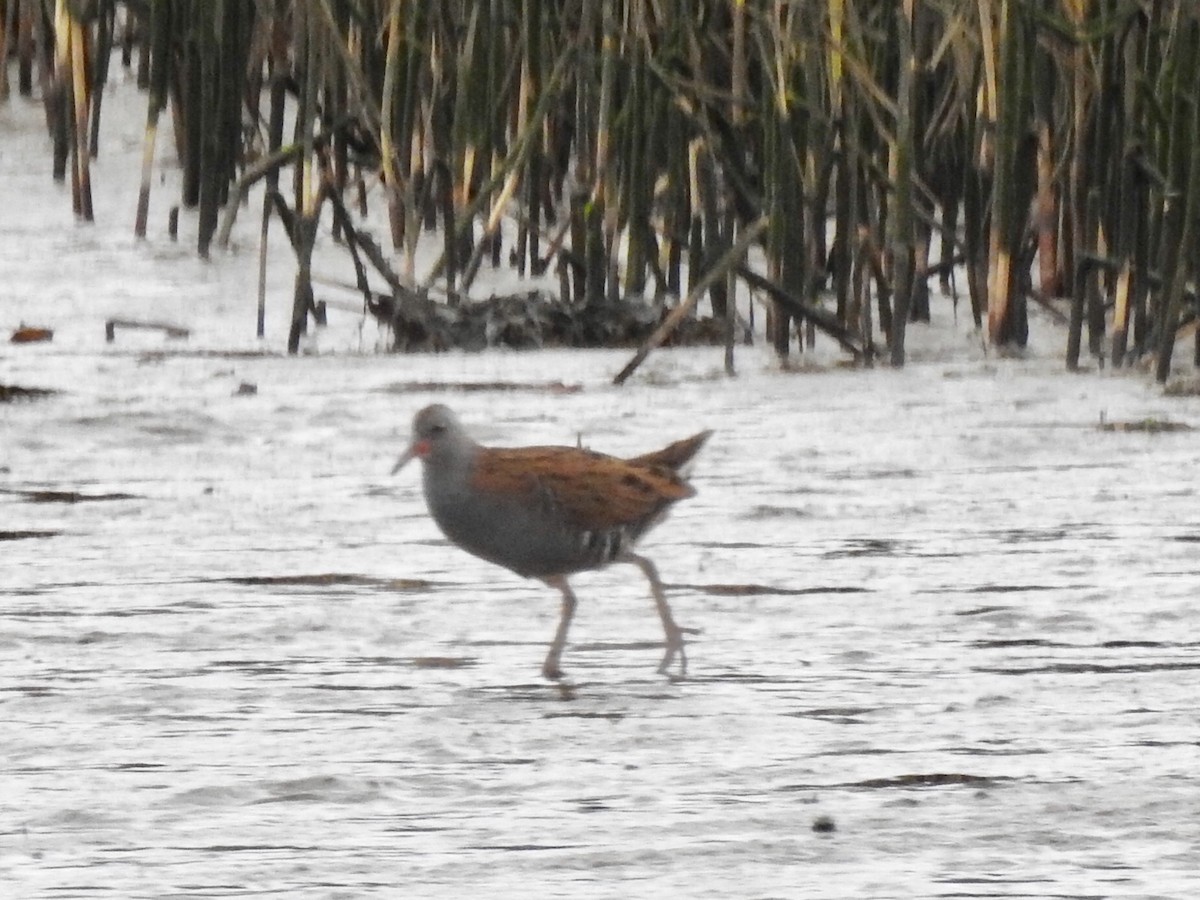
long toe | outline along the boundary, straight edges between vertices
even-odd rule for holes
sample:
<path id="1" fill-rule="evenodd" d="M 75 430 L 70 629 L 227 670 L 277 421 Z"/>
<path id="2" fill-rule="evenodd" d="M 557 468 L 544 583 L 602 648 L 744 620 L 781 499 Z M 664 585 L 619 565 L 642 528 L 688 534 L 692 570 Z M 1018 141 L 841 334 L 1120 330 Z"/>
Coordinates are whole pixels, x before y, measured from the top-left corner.
<path id="1" fill-rule="evenodd" d="M 666 649 L 662 660 L 657 670 L 659 674 L 667 674 L 674 657 L 678 655 L 680 660 L 679 675 L 686 675 L 687 661 L 683 637 L 684 631 L 694 631 L 677 627 L 667 633 Z"/>

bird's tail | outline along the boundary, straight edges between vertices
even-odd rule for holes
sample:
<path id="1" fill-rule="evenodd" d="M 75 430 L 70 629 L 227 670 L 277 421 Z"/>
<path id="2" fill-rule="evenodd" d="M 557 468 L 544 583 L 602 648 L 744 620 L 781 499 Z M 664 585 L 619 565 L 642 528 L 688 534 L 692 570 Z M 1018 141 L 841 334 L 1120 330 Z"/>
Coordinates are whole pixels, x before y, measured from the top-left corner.
<path id="1" fill-rule="evenodd" d="M 682 472 L 693 459 L 713 433 L 710 429 L 689 437 L 675 442 L 659 450 L 630 459 L 632 463 L 649 466 L 661 466 L 677 472 Z"/>

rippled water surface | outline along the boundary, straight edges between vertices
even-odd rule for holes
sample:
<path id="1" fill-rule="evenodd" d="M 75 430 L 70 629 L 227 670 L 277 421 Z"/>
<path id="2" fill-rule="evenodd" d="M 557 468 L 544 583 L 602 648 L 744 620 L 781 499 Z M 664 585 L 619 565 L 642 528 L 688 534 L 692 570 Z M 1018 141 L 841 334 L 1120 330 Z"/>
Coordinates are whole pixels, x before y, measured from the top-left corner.
<path id="1" fill-rule="evenodd" d="M 1200 424 L 1200 400 L 1165 398 L 1139 375 L 1057 375 L 1058 364 L 917 361 L 904 372 L 780 374 L 747 357 L 742 377 L 724 379 L 713 351 L 663 352 L 624 390 L 606 384 L 625 358 L 617 353 L 294 359 L 54 350 L 6 350 L 3 381 L 61 389 L 51 398 L 0 406 L 0 879 L 5 897 L 393 897 L 713 897 L 1193 897 L 1200 888 L 1197 670 L 1200 666 L 1200 515 L 1196 433 L 1100 429 L 1099 422 Z M 718 430 L 694 471 L 698 493 L 642 545 L 659 566 L 680 624 L 697 628 L 685 679 L 656 676 L 661 633 L 641 574 L 627 566 L 576 578 L 580 602 L 560 688 L 538 677 L 559 609 L 554 592 L 473 559 L 445 542 L 426 515 L 415 468 L 387 477 L 415 409 L 434 400 L 450 403 L 488 444 L 576 443 L 615 453 L 639 453 L 706 426 Z M 438 392 L 431 383 L 499 382 L 529 389 Z M 583 388 L 572 394 L 539 388 L 557 379 Z"/>

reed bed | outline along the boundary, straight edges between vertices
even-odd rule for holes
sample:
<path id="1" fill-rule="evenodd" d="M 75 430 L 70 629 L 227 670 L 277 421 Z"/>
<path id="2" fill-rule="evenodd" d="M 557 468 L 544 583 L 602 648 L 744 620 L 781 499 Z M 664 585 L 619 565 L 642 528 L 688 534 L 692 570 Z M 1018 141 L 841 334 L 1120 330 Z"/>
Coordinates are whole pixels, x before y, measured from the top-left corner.
<path id="1" fill-rule="evenodd" d="M 30 94 L 38 71 L 63 177 L 70 171 L 79 215 L 89 217 L 87 156 L 94 153 L 104 78 L 115 43 L 147 89 L 147 174 L 166 104 L 184 172 L 182 204 L 198 209 L 199 252 L 206 254 L 252 183 L 267 179 L 262 231 L 277 217 L 298 255 L 292 350 L 314 310 L 308 263 L 322 221 L 348 246 L 368 307 L 381 308 L 366 271 L 373 266 L 391 286 L 389 312 L 399 331 L 432 328 L 432 295 L 462 305 L 482 264 L 558 274 L 562 309 L 594 321 L 621 315 L 630 296 L 661 302 L 703 292 L 731 339 L 736 312 L 732 294 L 741 284 L 767 306 L 769 338 L 782 355 L 826 332 L 863 361 L 904 362 L 906 323 L 929 319 L 933 277 L 957 303 L 961 291 L 992 346 L 1021 348 L 1028 338 L 1030 303 L 1068 326 L 1066 366 L 1151 359 L 1158 379 L 1166 380 L 1179 334 L 1196 332 L 1200 233 L 1200 4 L 1188 0 L 690 0 L 143 0 L 0 0 L 0 55 L 14 56 L 19 92 Z M 387 250 L 362 229 L 360 213 L 371 202 L 386 208 Z M 438 241 L 439 262 L 419 284 L 414 259 L 420 242 Z M 150 180 L 144 179 L 136 225 L 143 234 Z M 516 222 L 515 241 L 502 249 L 500 224 Z"/>

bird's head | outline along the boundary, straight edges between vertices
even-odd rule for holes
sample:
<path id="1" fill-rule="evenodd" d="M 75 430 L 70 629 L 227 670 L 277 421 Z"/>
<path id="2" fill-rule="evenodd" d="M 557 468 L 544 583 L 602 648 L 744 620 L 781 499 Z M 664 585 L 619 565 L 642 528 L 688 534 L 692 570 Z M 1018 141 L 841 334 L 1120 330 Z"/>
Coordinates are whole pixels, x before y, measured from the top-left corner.
<path id="1" fill-rule="evenodd" d="M 391 474 L 395 474 L 413 458 L 418 458 L 427 463 L 435 464 L 450 461 L 475 445 L 451 409 L 441 404 L 435 404 L 423 408 L 414 417 L 411 441 L 409 446 L 393 467 Z"/>

